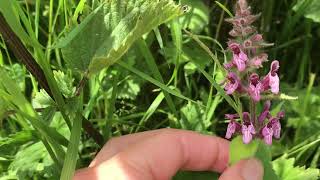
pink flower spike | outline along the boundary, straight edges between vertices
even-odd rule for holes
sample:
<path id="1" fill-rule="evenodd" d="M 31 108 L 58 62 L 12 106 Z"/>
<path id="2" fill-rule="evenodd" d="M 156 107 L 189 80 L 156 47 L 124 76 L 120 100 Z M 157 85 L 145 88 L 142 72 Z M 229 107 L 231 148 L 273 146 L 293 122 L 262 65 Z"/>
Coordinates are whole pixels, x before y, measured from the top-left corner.
<path id="1" fill-rule="evenodd" d="M 244 124 L 250 124 L 251 122 L 251 120 L 249 112 L 245 112 L 241 113 L 243 114 L 243 120 Z"/>
<path id="2" fill-rule="evenodd" d="M 241 50 L 240 45 L 240 44 L 232 42 L 230 43 L 229 44 L 229 48 L 232 50 L 233 54 L 233 64 L 235 64 L 240 72 L 244 71 L 246 67 L 246 63 L 248 60 L 248 56 Z"/>
<path id="3" fill-rule="evenodd" d="M 279 69 L 279 62 L 275 60 L 276 61 L 273 61 L 271 65 L 271 69 L 269 73 L 269 85 L 271 89 L 271 92 L 275 94 L 278 94 L 279 92 L 279 81 L 280 81 L 277 73 Z"/>
<path id="4" fill-rule="evenodd" d="M 281 132 L 281 125 L 279 121 L 279 118 L 272 118 L 270 122 L 268 124 L 269 127 L 270 125 L 273 131 L 273 136 L 278 139 L 280 138 Z"/>
<path id="5" fill-rule="evenodd" d="M 239 115 L 237 114 L 225 114 L 225 118 L 230 119 L 230 121 L 228 125 L 227 131 L 225 137 L 226 139 L 230 139 L 235 132 L 240 131 L 241 127 L 239 123 L 238 123 L 233 119 L 238 118 L 239 118 Z"/>
<path id="6" fill-rule="evenodd" d="M 227 80 L 228 80 L 227 84 L 226 84 L 224 89 L 225 89 L 227 94 L 231 94 L 235 92 L 235 91 L 240 89 L 241 85 L 240 79 L 239 78 L 235 73 L 231 72 L 229 72 L 227 76 Z"/>
<path id="7" fill-rule="evenodd" d="M 225 137 L 226 139 L 230 139 L 235 132 L 236 130 L 236 126 L 235 122 L 231 121 L 230 122 L 228 125 L 227 130 Z"/>
<path id="8" fill-rule="evenodd" d="M 255 130 L 253 125 L 251 124 L 253 123 L 249 124 L 248 126 L 246 125 L 242 125 L 242 135 L 244 136 L 242 136 L 244 144 L 249 144 L 251 141 L 253 137 L 252 135 L 255 134 Z"/>
<path id="9" fill-rule="evenodd" d="M 285 112 L 283 111 L 281 111 L 277 113 L 277 118 L 281 119 L 284 118 L 285 114 Z"/>
<path id="10" fill-rule="evenodd" d="M 262 130 L 262 135 L 266 144 L 270 145 L 272 144 L 273 130 L 272 128 L 268 128 L 266 125 Z"/>
<path id="11" fill-rule="evenodd" d="M 256 102 L 260 101 L 261 96 L 260 95 L 261 91 L 262 93 L 262 86 L 260 82 L 259 77 L 258 75 L 254 73 L 254 74 L 251 75 L 249 79 L 250 79 L 250 83 L 249 85 L 248 92 L 252 99 Z"/>
<path id="12" fill-rule="evenodd" d="M 266 101 L 264 105 L 264 107 L 263 112 L 259 115 L 258 120 L 259 123 L 262 124 L 263 124 L 264 120 L 270 116 L 270 111 L 269 111 L 271 106 L 271 102 L 270 101 Z"/>
<path id="13" fill-rule="evenodd" d="M 238 114 L 225 114 L 225 118 L 231 120 L 233 120 L 240 117 L 239 116 Z"/>
<path id="14" fill-rule="evenodd" d="M 263 40 L 263 36 L 260 34 L 256 34 L 250 38 L 251 40 L 255 42 L 259 42 Z"/>
<path id="15" fill-rule="evenodd" d="M 254 58 L 250 60 L 250 66 L 254 67 L 255 68 L 260 68 L 264 66 L 262 65 L 264 62 L 268 61 L 267 58 L 268 60 L 268 55 L 264 53 L 263 53 L 259 55 L 254 57 Z"/>
<path id="16" fill-rule="evenodd" d="M 242 51 L 241 50 L 239 54 L 234 54 L 233 57 L 233 61 L 236 65 L 238 69 L 240 72 L 244 71 L 246 67 L 246 63 L 248 59 L 247 55 Z"/>
<path id="17" fill-rule="evenodd" d="M 270 89 L 272 93 L 277 94 L 279 93 L 279 83 L 280 81 L 277 73 L 279 69 L 279 62 L 276 60 L 272 62 L 270 71 L 267 75 L 263 80 L 262 83 L 262 87 L 263 91 Z"/>
<path id="18" fill-rule="evenodd" d="M 272 128 L 274 132 L 274 134 L 273 134 L 275 138 L 279 139 L 281 134 L 281 125 L 279 121 L 275 122 L 272 126 Z"/>
<path id="19" fill-rule="evenodd" d="M 231 62 L 229 63 L 223 64 L 223 65 L 226 70 L 230 70 L 233 66 L 234 68 L 234 66 L 233 62 Z"/>

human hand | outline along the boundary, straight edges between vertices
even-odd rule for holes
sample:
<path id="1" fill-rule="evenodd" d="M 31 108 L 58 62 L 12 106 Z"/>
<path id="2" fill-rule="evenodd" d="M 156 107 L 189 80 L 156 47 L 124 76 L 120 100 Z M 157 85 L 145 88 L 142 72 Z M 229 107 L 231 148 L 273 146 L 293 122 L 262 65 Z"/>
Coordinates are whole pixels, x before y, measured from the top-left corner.
<path id="1" fill-rule="evenodd" d="M 262 180 L 263 174 L 263 169 L 261 163 L 256 159 L 243 160 L 228 168 L 229 142 L 221 138 L 203 135 L 189 131 L 170 129 L 163 129 L 159 130 L 151 131 L 128 135 L 111 139 L 102 149 L 91 163 L 88 168 L 77 171 L 73 180 L 100 180 L 104 179 L 149 180 L 163 180 L 170 179 L 175 175 L 178 170 L 205 171 L 213 171 L 222 173 L 219 180 Z"/>

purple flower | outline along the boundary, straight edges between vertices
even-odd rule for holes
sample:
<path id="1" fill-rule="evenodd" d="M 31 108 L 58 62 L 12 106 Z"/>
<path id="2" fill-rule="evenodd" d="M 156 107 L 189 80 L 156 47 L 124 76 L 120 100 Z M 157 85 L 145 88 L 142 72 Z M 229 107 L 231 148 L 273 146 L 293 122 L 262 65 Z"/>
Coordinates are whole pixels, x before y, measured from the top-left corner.
<path id="1" fill-rule="evenodd" d="M 271 119 L 269 123 L 271 126 L 273 130 L 273 134 L 275 138 L 279 139 L 280 137 L 281 132 L 281 128 L 280 119 L 282 119 L 284 117 L 284 113 L 285 112 L 281 111 L 277 114 L 277 117 Z"/>
<path id="2" fill-rule="evenodd" d="M 228 140 L 235 134 L 241 134 L 242 136 L 243 143 L 248 144 L 255 138 L 264 139 L 265 143 L 272 145 L 273 138 L 280 139 L 281 129 L 280 119 L 284 116 L 284 112 L 280 112 L 274 117 L 271 116 L 270 109 L 271 104 L 270 100 L 266 100 L 263 110 L 260 114 L 257 114 L 256 104 L 261 100 L 262 93 L 268 95 L 264 98 L 269 99 L 269 94 L 278 94 L 280 90 L 279 87 L 280 80 L 278 75 L 279 67 L 279 62 L 275 59 L 271 64 L 270 71 L 263 77 L 257 74 L 257 69 L 263 67 L 263 63 L 268 61 L 268 55 L 263 52 L 263 48 L 272 45 L 264 41 L 263 35 L 258 33 L 257 28 L 251 24 L 258 19 L 261 14 L 255 15 L 251 13 L 251 7 L 248 5 L 247 0 L 237 0 L 234 17 L 226 19 L 227 22 L 231 23 L 232 27 L 231 31 L 229 33 L 233 38 L 228 41 L 228 48 L 232 53 L 232 59 L 227 63 L 224 66 L 228 73 L 225 80 L 221 85 L 225 84 L 224 89 L 228 95 L 236 93 L 234 98 L 242 98 L 239 100 L 249 99 L 250 108 L 243 108 L 251 110 L 248 112 L 242 112 L 242 114 L 225 114 L 226 118 L 230 120 L 225 136 Z M 235 119 L 241 117 L 242 121 L 238 123 Z M 239 106 L 241 106 L 243 102 L 239 102 Z"/>
<path id="3" fill-rule="evenodd" d="M 241 83 L 239 78 L 235 73 L 231 72 L 229 72 L 227 76 L 227 84 L 226 84 L 224 89 L 225 89 L 227 94 L 231 94 L 235 92 L 236 90 L 240 91 L 241 89 Z"/>
<path id="4" fill-rule="evenodd" d="M 262 135 L 266 144 L 272 145 L 272 137 L 279 139 L 281 134 L 281 125 L 279 120 L 284 117 L 284 112 L 282 111 L 278 113 L 276 117 L 271 118 L 270 122 L 266 125 L 264 127 L 262 130 Z"/>
<path id="5" fill-rule="evenodd" d="M 227 131 L 225 137 L 226 139 L 230 139 L 234 133 L 240 130 L 241 128 L 240 124 L 238 123 L 233 119 L 238 118 L 239 118 L 238 114 L 227 114 L 224 116 L 228 119 L 230 119 L 230 121 L 228 125 Z"/>
<path id="6" fill-rule="evenodd" d="M 271 125 L 273 132 L 273 136 L 278 139 L 280 138 L 281 130 L 281 125 L 279 121 L 280 120 L 276 118 L 271 120 Z"/>
<path id="7" fill-rule="evenodd" d="M 246 1 L 247 0 L 239 0 L 236 7 L 236 17 L 241 16 L 247 16 L 251 14 L 250 7 L 248 7 L 248 5 Z"/>
<path id="8" fill-rule="evenodd" d="M 253 35 L 250 39 L 255 42 L 259 42 L 263 41 L 263 36 L 260 34 L 257 34 Z"/>
<path id="9" fill-rule="evenodd" d="M 228 70 L 230 70 L 233 66 L 234 68 L 234 65 L 232 61 L 229 63 L 223 64 L 224 68 Z"/>
<path id="10" fill-rule="evenodd" d="M 250 66 L 254 67 L 255 68 L 260 68 L 264 66 L 262 66 L 263 62 L 269 61 L 266 59 L 268 59 L 268 55 L 264 53 L 261 54 L 257 56 L 256 56 L 250 60 Z"/>
<path id="11" fill-rule="evenodd" d="M 262 134 L 265 142 L 266 144 L 271 145 L 272 143 L 272 138 L 274 133 L 272 128 L 270 128 L 267 126 L 265 126 L 262 130 Z"/>
<path id="12" fill-rule="evenodd" d="M 249 79 L 250 83 L 249 85 L 248 92 L 251 98 L 256 102 L 260 101 L 261 96 L 260 95 L 261 91 L 262 93 L 262 83 L 261 85 L 260 80 L 258 74 L 254 73 L 252 74 L 251 75 Z"/>
<path id="13" fill-rule="evenodd" d="M 242 134 L 243 142 L 246 144 L 250 143 L 253 137 L 252 135 L 256 134 L 255 129 L 252 123 L 250 118 L 250 114 L 247 112 L 243 112 L 243 123 L 241 129 Z"/>
<path id="14" fill-rule="evenodd" d="M 246 144 L 250 143 L 253 137 L 252 135 L 256 133 L 255 130 L 255 129 L 252 123 L 251 123 L 247 125 L 243 124 L 242 127 L 242 131 L 241 129 L 243 137 L 243 142 Z"/>
<path id="15" fill-rule="evenodd" d="M 278 139 L 280 138 L 281 124 L 280 124 L 278 119 L 277 118 L 273 118 L 267 125 L 263 127 L 262 131 L 262 135 L 266 144 L 271 145 L 272 143 L 272 138 L 274 137 Z"/>
<path id="16" fill-rule="evenodd" d="M 268 119 L 270 115 L 270 111 L 271 103 L 269 100 L 265 102 L 263 111 L 262 112 L 259 116 L 258 118 L 258 122 L 261 124 L 263 124 L 264 121 L 267 117 Z"/>
<path id="17" fill-rule="evenodd" d="M 263 88 L 264 90 L 268 90 L 270 88 L 272 93 L 277 94 L 279 93 L 279 77 L 277 73 L 279 69 L 279 61 L 276 60 L 272 62 L 271 66 L 270 71 L 267 76 L 263 79 Z"/>
<path id="18" fill-rule="evenodd" d="M 246 67 L 246 62 L 248 61 L 248 57 L 247 56 L 241 49 L 239 44 L 237 43 L 232 43 L 234 42 L 230 43 L 229 44 L 229 48 L 232 50 L 233 54 L 233 61 L 232 59 L 233 64 L 235 64 L 240 72 L 244 71 Z"/>

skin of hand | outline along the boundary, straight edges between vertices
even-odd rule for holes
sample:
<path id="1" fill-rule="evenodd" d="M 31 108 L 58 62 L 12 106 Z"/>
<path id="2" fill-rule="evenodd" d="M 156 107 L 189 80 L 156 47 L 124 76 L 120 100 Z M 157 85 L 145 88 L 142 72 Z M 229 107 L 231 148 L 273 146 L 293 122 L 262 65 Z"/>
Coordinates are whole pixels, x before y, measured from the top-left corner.
<path id="1" fill-rule="evenodd" d="M 178 170 L 203 171 L 213 171 L 222 173 L 219 180 L 262 180 L 263 176 L 263 168 L 261 164 L 258 160 L 254 159 L 243 160 L 230 167 L 228 166 L 229 154 L 229 141 L 218 137 L 203 135 L 190 131 L 171 129 L 159 129 L 161 130 L 150 131 L 113 138 L 109 141 L 106 144 L 87 168 L 77 171 L 74 176 L 73 180 L 165 180 L 170 179 L 176 174 Z"/>

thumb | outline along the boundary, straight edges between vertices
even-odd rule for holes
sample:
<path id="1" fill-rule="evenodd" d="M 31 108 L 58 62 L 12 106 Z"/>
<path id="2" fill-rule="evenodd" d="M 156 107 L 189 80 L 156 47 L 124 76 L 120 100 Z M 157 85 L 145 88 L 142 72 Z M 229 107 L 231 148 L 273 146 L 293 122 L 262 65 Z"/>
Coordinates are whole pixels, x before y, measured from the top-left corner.
<path id="1" fill-rule="evenodd" d="M 225 170 L 221 176 L 220 176 L 219 180 L 262 180 L 263 178 L 263 167 L 260 161 L 256 159 L 250 159 L 246 160 L 242 160 L 240 161 L 236 164 L 232 166 Z"/>

